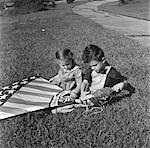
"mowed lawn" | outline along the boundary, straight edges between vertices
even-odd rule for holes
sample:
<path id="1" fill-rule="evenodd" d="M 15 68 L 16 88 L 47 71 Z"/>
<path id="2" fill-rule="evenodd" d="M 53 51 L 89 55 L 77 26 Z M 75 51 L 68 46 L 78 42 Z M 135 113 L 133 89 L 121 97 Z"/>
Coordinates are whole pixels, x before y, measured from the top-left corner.
<path id="1" fill-rule="evenodd" d="M 102 10 L 113 13 L 127 16 L 138 18 L 146 20 L 149 20 L 150 21 L 149 9 L 150 5 L 150 1 L 148 0 L 132 0 L 134 1 L 129 1 L 129 3 L 125 5 L 119 5 L 119 2 L 118 1 L 112 2 L 107 3 L 99 6 L 98 9 L 98 10 Z"/>
<path id="2" fill-rule="evenodd" d="M 81 55 L 84 48 L 89 44 L 96 44 L 104 50 L 108 62 L 128 78 L 129 82 L 136 88 L 136 93 L 131 96 L 125 96 L 113 103 L 103 106 L 103 111 L 88 118 L 85 118 L 82 114 L 84 110 L 83 108 L 77 109 L 70 113 L 53 115 L 45 113 L 44 110 L 30 113 L 0 121 L 0 147 L 5 148 L 78 148 L 146 148 L 150 147 L 150 117 L 148 113 L 149 106 L 148 101 L 150 97 L 148 88 L 150 67 L 150 50 L 144 47 L 120 34 L 110 30 L 108 30 L 97 24 L 89 20 L 77 15 L 72 12 L 71 8 L 78 3 L 74 4 L 59 4 L 55 9 L 47 11 L 42 11 L 35 13 L 21 15 L 8 17 L 1 17 L 0 63 L 0 87 L 5 86 L 29 76 L 39 73 L 45 78 L 49 78 L 57 73 L 58 67 L 55 62 L 54 52 L 59 48 L 69 48 L 73 50 L 77 63 L 82 65 Z"/>

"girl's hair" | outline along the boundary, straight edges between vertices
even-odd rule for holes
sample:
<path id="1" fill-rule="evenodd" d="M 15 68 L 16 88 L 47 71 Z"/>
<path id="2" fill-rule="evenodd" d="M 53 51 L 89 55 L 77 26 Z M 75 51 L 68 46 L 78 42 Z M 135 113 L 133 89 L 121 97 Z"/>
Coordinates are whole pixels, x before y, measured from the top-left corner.
<path id="1" fill-rule="evenodd" d="M 95 45 L 90 44 L 89 46 L 88 46 L 83 50 L 82 59 L 84 63 L 88 63 L 93 60 L 99 61 L 103 61 L 104 59 L 104 53 L 102 49 Z"/>
<path id="2" fill-rule="evenodd" d="M 56 54 L 56 59 L 58 60 L 71 59 L 73 60 L 73 54 L 71 50 L 67 49 L 61 50 L 62 49 L 58 50 L 57 49 L 55 56 Z"/>

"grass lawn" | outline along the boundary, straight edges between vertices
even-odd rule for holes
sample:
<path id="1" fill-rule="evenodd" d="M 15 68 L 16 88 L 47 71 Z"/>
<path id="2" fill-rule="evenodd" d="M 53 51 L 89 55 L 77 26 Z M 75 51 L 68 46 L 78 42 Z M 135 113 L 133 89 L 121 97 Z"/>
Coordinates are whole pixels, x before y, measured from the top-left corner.
<path id="1" fill-rule="evenodd" d="M 150 8 L 149 10 L 150 6 L 150 1 L 148 0 L 133 0 L 133 2 L 128 3 L 130 4 L 122 5 L 117 5 L 119 4 L 118 0 L 117 2 L 112 2 L 100 5 L 98 8 L 98 10 L 103 10 L 105 11 L 114 13 L 123 15 L 133 17 L 142 19 L 146 20 L 150 20 L 150 14 L 149 16 Z"/>
<path id="2" fill-rule="evenodd" d="M 150 63 L 150 50 L 146 48 L 118 33 L 106 29 L 90 20 L 77 15 L 72 12 L 71 8 L 78 3 L 74 4 L 59 4 L 55 9 L 51 9 L 48 11 L 42 11 L 35 13 L 20 15 L 1 17 L 0 27 L 1 31 L 0 50 L 0 86 L 5 86 L 10 84 L 23 78 L 28 77 L 38 72 L 45 78 L 49 78 L 57 73 L 58 68 L 54 60 L 54 53 L 59 48 L 71 48 L 75 54 L 78 65 L 81 64 L 81 54 L 83 49 L 90 43 L 100 46 L 104 51 L 108 62 L 128 78 L 129 82 L 136 88 L 136 93 L 129 97 L 125 96 L 115 103 L 104 106 L 102 113 L 86 118 L 82 115 L 83 109 L 77 109 L 70 113 L 53 115 L 51 114 L 47 114 L 43 111 L 34 112 L 0 121 L 0 147 L 3 148 L 55 148 L 133 148 L 146 148 L 150 147 L 150 117 L 148 113 L 149 105 L 148 99 L 150 98 L 148 85 L 149 81 Z M 41 32 L 44 27 L 45 31 Z"/>

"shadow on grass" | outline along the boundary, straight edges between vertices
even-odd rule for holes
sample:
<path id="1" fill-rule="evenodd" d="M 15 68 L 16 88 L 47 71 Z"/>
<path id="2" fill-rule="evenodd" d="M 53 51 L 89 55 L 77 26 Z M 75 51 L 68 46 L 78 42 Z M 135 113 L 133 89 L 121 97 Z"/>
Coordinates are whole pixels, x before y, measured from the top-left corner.
<path id="1" fill-rule="evenodd" d="M 128 83 L 128 87 L 124 89 L 128 92 L 126 94 L 124 91 L 118 94 L 115 95 L 117 96 L 114 96 L 111 98 L 105 103 L 103 104 L 106 105 L 111 105 L 121 101 L 123 99 L 128 97 L 132 97 L 130 96 L 135 93 L 135 88 L 129 84 Z"/>
<path id="2" fill-rule="evenodd" d="M 123 99 L 129 97 L 131 97 L 132 94 L 128 93 L 129 94 L 120 95 L 122 96 L 117 96 L 112 98 L 107 102 L 104 104 L 104 106 L 109 105 L 111 105 L 121 101 Z"/>

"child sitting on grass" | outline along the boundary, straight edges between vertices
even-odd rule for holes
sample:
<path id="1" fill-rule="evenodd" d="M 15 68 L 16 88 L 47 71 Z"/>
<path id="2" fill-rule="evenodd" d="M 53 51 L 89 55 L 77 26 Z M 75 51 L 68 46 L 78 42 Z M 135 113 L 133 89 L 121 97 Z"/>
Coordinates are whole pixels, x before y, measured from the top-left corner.
<path id="1" fill-rule="evenodd" d="M 94 102 L 97 103 L 99 102 L 95 102 L 94 97 L 99 97 L 99 100 L 104 100 L 114 92 L 115 92 L 119 93 L 121 90 L 126 89 L 131 93 L 133 93 L 134 90 L 128 82 L 126 77 L 120 74 L 116 69 L 112 67 L 106 62 L 105 58 L 104 53 L 100 47 L 93 45 L 89 45 L 84 49 L 82 57 L 84 63 L 88 63 L 89 64 L 89 68 L 85 71 L 85 73 L 81 87 L 81 98 L 84 100 L 90 100 L 91 106 L 93 101 Z M 129 87 L 133 89 L 128 89 Z M 94 99 L 90 99 L 91 98 L 92 98 Z M 88 91 L 87 89 L 88 87 Z"/>
<path id="2" fill-rule="evenodd" d="M 58 74 L 49 80 L 52 84 L 58 85 L 60 87 L 64 90 L 71 91 L 70 93 L 70 97 L 73 99 L 77 98 L 79 96 L 80 92 L 81 85 L 82 81 L 82 72 L 80 68 L 75 62 L 74 60 L 72 51 L 68 49 L 63 49 L 65 50 L 60 50 L 56 51 L 56 58 L 58 65 L 59 63 L 60 69 L 58 72 Z"/>

